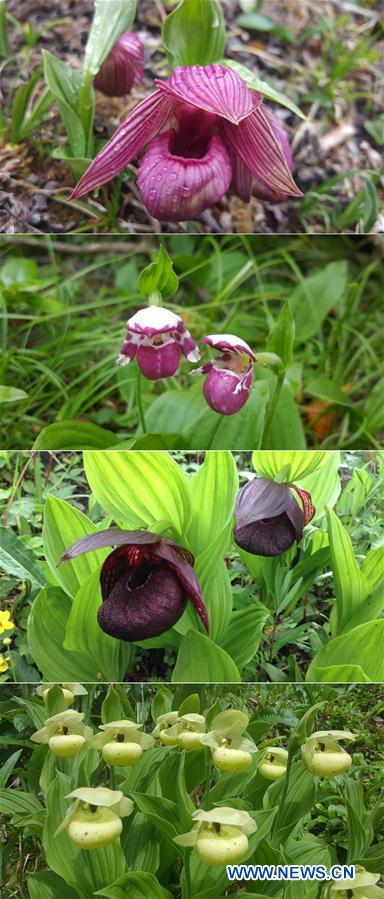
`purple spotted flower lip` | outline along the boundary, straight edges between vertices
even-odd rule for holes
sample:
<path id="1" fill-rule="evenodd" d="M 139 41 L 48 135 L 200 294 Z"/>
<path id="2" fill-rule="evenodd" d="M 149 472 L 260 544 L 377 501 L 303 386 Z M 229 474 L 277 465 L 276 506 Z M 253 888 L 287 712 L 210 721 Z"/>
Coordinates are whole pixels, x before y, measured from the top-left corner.
<path id="1" fill-rule="evenodd" d="M 98 622 L 103 631 L 113 637 L 127 641 L 140 641 L 162 634 L 177 622 L 190 599 L 206 630 L 209 630 L 208 615 L 202 596 L 200 583 L 193 569 L 194 558 L 190 552 L 169 539 L 144 531 L 129 531 L 111 528 L 83 538 L 71 545 L 63 554 L 60 561 L 65 562 L 93 550 L 108 546 L 116 547 L 106 558 L 101 568 L 100 581 L 103 601 L 98 612 Z"/>
<path id="2" fill-rule="evenodd" d="M 239 411 L 248 399 L 253 383 L 253 364 L 256 357 L 247 343 L 240 338 L 230 334 L 215 334 L 206 336 L 201 343 L 206 344 L 219 351 L 219 355 L 192 373 L 201 373 L 206 375 L 203 388 L 204 397 L 209 406 L 218 413 L 224 415 L 231 415 Z"/>
<path id="3" fill-rule="evenodd" d="M 251 91 L 235 71 L 218 64 L 205 66 L 176 67 L 168 81 L 156 81 L 157 90 L 136 107 L 93 161 L 74 190 L 71 198 L 78 198 L 115 177 L 146 147 L 139 165 L 138 187 L 142 201 L 151 215 L 163 221 L 182 221 L 194 218 L 222 197 L 231 185 L 235 192 L 247 200 L 254 185 L 278 197 L 302 195 L 291 175 L 286 135 L 277 119 L 265 110 L 261 94 Z"/>
<path id="4" fill-rule="evenodd" d="M 276 556 L 284 552 L 301 539 L 303 529 L 314 516 L 315 510 L 309 493 L 294 485 L 280 484 L 264 478 L 256 477 L 238 491 L 236 502 L 234 538 L 237 545 L 251 554 L 266 556 Z M 292 489 L 300 496 L 301 507 L 292 493 Z"/>
<path id="5" fill-rule="evenodd" d="M 143 80 L 144 74 L 144 51 L 142 43 L 136 33 L 126 32 L 119 37 L 94 79 L 94 86 L 107 96 L 123 96 L 129 93 L 133 86 L 140 84 Z"/>
<path id="6" fill-rule="evenodd" d="M 181 351 L 191 363 L 200 360 L 200 354 L 189 332 L 182 321 L 181 317 L 165 307 L 149 306 L 134 314 L 126 323 L 127 333 L 117 363 L 124 366 L 136 357 L 139 368 L 146 378 L 154 380 L 172 376 L 179 366 Z"/>

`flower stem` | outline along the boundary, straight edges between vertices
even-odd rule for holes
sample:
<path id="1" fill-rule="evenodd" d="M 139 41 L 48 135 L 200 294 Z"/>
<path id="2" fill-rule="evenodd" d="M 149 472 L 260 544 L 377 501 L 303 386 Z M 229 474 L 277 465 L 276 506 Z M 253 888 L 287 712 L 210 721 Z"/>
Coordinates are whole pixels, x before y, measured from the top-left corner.
<path id="1" fill-rule="evenodd" d="M 144 435 L 147 433 L 143 404 L 142 399 L 142 378 L 141 371 L 137 365 L 136 388 L 136 398 L 139 416 L 141 427 Z"/>
<path id="2" fill-rule="evenodd" d="M 111 790 L 116 790 L 116 781 L 115 770 L 113 765 L 111 765 L 110 768 L 110 786 Z"/>
<path id="3" fill-rule="evenodd" d="M 273 823 L 271 829 L 271 835 L 274 834 L 281 819 L 284 808 L 287 795 L 288 791 L 289 782 L 293 760 L 294 754 L 291 749 L 288 756 L 286 773 L 283 787 L 276 815 Z"/>
<path id="4" fill-rule="evenodd" d="M 185 884 L 185 895 L 184 899 L 193 899 L 192 888 L 191 872 L 190 867 L 190 863 L 191 849 L 186 847 L 185 851 L 184 862 Z"/>
<path id="5" fill-rule="evenodd" d="M 266 410 L 262 435 L 260 440 L 259 449 L 267 449 L 273 420 L 279 400 L 284 381 L 285 373 L 285 369 L 283 368 L 278 371 L 275 388 Z"/>

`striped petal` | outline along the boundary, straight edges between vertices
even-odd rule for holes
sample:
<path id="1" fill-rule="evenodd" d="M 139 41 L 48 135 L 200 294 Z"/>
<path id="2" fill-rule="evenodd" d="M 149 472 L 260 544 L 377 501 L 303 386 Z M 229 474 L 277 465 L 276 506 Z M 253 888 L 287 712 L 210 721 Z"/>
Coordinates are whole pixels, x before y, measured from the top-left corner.
<path id="1" fill-rule="evenodd" d="M 255 177 L 270 189 L 281 194 L 296 196 L 303 196 L 301 192 L 293 180 L 284 151 L 271 125 L 268 117 L 262 109 L 258 108 L 251 113 L 240 125 L 236 126 L 229 122 L 225 121 L 220 124 L 221 132 Z"/>
<path id="2" fill-rule="evenodd" d="M 128 164 L 152 138 L 156 136 L 172 118 L 175 105 L 174 100 L 158 90 L 145 99 L 136 107 L 93 161 L 80 180 L 72 194 L 70 199 L 78 198 L 109 181 L 125 168 Z"/>
<path id="3" fill-rule="evenodd" d="M 188 66 L 176 67 L 167 82 L 156 81 L 156 85 L 160 90 L 178 100 L 224 118 L 235 125 L 237 125 L 259 107 L 262 101 L 261 95 L 256 92 L 250 91 L 245 83 L 234 70 L 216 64 L 205 66 Z"/>

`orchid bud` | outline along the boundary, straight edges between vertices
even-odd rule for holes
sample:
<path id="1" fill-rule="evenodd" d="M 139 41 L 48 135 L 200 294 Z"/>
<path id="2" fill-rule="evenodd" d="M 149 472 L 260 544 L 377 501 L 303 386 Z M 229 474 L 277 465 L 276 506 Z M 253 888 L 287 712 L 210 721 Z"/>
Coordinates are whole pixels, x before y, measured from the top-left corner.
<path id="1" fill-rule="evenodd" d="M 211 723 L 211 730 L 201 737 L 201 744 L 211 747 L 213 764 L 220 770 L 227 771 L 245 771 L 252 765 L 252 754 L 256 752 L 257 748 L 252 740 L 243 736 L 249 722 L 248 714 L 237 710 L 228 709 L 214 717 Z"/>
<path id="2" fill-rule="evenodd" d="M 174 728 L 175 725 L 178 721 L 178 711 L 172 711 L 161 715 L 157 718 L 156 725 L 153 731 L 153 736 L 158 738 L 163 745 L 170 746 L 174 746 L 178 745 L 178 735 Z"/>
<path id="3" fill-rule="evenodd" d="M 351 880 L 340 880 L 332 884 L 329 895 L 331 899 L 384 899 L 384 890 L 377 885 L 381 878 L 381 875 L 368 872 L 361 866 L 355 865 L 355 877 Z"/>
<path id="4" fill-rule="evenodd" d="M 109 765 L 116 765 L 123 766 L 136 764 L 142 756 L 144 750 L 154 746 L 154 740 L 152 736 L 140 733 L 141 726 L 137 722 L 125 720 L 111 722 L 100 726 L 101 733 L 95 735 L 89 742 L 90 748 L 102 750 L 102 755 L 105 762 Z"/>
<path id="5" fill-rule="evenodd" d="M 73 791 L 66 797 L 75 799 L 64 820 L 57 830 L 54 836 L 67 829 L 69 838 L 80 848 L 88 850 L 100 848 L 108 845 L 116 840 L 122 832 L 122 823 L 121 818 L 130 815 L 133 810 L 133 804 L 131 800 L 124 797 L 120 790 L 114 791 L 104 788 L 80 788 Z"/>
<path id="6" fill-rule="evenodd" d="M 188 360 L 194 362 L 200 360 L 200 354 L 190 334 L 180 317 L 167 308 L 158 306 L 149 306 L 134 314 L 126 323 L 127 334 L 117 361 L 121 365 L 127 365 L 135 357 L 142 373 L 148 380 L 156 380 L 174 375 L 179 366 L 181 353 L 185 355 Z"/>
<path id="7" fill-rule="evenodd" d="M 201 749 L 201 736 L 205 730 L 205 719 L 202 715 L 194 713 L 190 713 L 181 716 L 178 721 L 176 727 L 178 730 L 178 745 L 185 750 Z"/>
<path id="8" fill-rule="evenodd" d="M 212 334 L 202 339 L 202 344 L 210 345 L 219 351 L 220 355 L 193 372 L 193 374 L 206 374 L 203 389 L 204 397 L 209 406 L 218 413 L 224 415 L 232 415 L 240 410 L 249 397 L 253 382 L 253 362 L 257 359 L 248 345 L 241 339 L 229 334 Z"/>
<path id="9" fill-rule="evenodd" d="M 315 775 L 325 777 L 333 777 L 347 772 L 352 764 L 352 758 L 339 744 L 339 740 L 343 739 L 351 741 L 355 741 L 355 735 L 348 731 L 321 731 L 313 733 L 305 742 L 301 747 L 301 752 L 304 764 L 309 772 Z"/>
<path id="10" fill-rule="evenodd" d="M 190 599 L 204 626 L 208 631 L 208 616 L 202 597 L 200 584 L 192 567 L 194 560 L 189 551 L 170 540 L 144 531 L 124 531 L 117 528 L 111 528 L 81 539 L 67 549 L 61 558 L 62 563 L 94 549 L 119 544 L 106 558 L 101 569 L 100 576 L 102 603 L 98 611 L 98 622 L 103 631 L 116 638 L 129 641 L 139 641 L 162 634 L 176 623 L 183 613 Z"/>
<path id="11" fill-rule="evenodd" d="M 75 756 L 93 733 L 92 729 L 83 724 L 83 714 L 73 710 L 69 710 L 55 715 L 49 718 L 45 722 L 44 727 L 32 734 L 31 738 L 35 743 L 48 744 L 50 751 L 55 755 L 61 758 L 71 758 Z"/>
<path id="12" fill-rule="evenodd" d="M 142 43 L 136 34 L 129 32 L 125 32 L 118 39 L 109 54 L 104 61 L 94 79 L 94 86 L 104 94 L 111 97 L 120 97 L 130 93 L 132 87 L 141 83 L 144 77 L 144 51 Z"/>
<path id="13" fill-rule="evenodd" d="M 288 756 L 288 752 L 284 749 L 280 747 L 268 747 L 264 756 L 258 766 L 258 771 L 262 777 L 270 781 L 275 781 L 286 774 Z"/>
<path id="14" fill-rule="evenodd" d="M 315 513 L 310 494 L 294 485 L 280 484 L 265 478 L 256 477 L 238 491 L 235 508 L 235 522 L 234 537 L 236 544 L 249 553 L 264 556 L 277 556 L 289 549 L 295 541 L 300 541 L 304 526 L 312 519 Z M 301 497 L 302 509 L 292 493 L 292 488 Z"/>
<path id="15" fill-rule="evenodd" d="M 200 810 L 193 813 L 192 817 L 196 824 L 192 831 L 174 838 L 174 842 L 184 847 L 193 846 L 202 861 L 209 866 L 224 866 L 241 860 L 247 855 L 249 847 L 248 836 L 257 830 L 256 824 L 247 812 L 227 807 L 218 807 L 207 812 Z"/>

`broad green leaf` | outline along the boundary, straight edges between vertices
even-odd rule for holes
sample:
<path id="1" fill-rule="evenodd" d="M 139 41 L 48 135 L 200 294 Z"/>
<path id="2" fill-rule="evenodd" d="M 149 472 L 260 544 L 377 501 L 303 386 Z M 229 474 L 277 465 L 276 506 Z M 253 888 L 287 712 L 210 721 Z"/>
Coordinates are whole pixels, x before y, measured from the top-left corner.
<path id="1" fill-rule="evenodd" d="M 84 70 L 95 76 L 100 67 L 119 37 L 126 31 L 130 31 L 136 14 L 136 0 L 94 0 L 94 14 L 85 49 L 84 64 Z"/>
<path id="2" fill-rule="evenodd" d="M 348 272 L 347 262 L 343 260 L 329 263 L 318 273 L 302 279 L 289 297 L 289 301 L 296 325 L 296 344 L 303 344 L 310 338 L 319 333 L 322 323 L 331 309 L 339 312 L 346 292 Z"/>
<path id="3" fill-rule="evenodd" d="M 128 870 L 135 869 L 139 871 L 155 874 L 159 867 L 160 863 L 160 845 L 159 832 L 142 813 L 136 810 L 135 815 L 128 822 L 121 839 L 122 845 L 126 860 Z M 124 891 L 123 895 L 125 898 L 126 894 Z"/>
<path id="4" fill-rule="evenodd" d="M 115 445 L 118 441 L 112 432 L 93 424 L 74 420 L 74 421 L 69 420 L 49 425 L 40 432 L 33 446 L 33 450 L 48 450 L 52 451 L 59 450 L 79 450 L 106 449 Z"/>
<path id="5" fill-rule="evenodd" d="M 179 284 L 179 280 L 173 269 L 173 262 L 164 247 L 160 244 L 159 252 L 155 253 L 153 262 L 143 269 L 138 280 L 139 289 L 142 295 L 147 298 L 154 293 L 159 293 L 161 297 L 165 300 L 169 299 L 177 291 Z"/>
<path id="6" fill-rule="evenodd" d="M 229 543 L 230 535 L 229 529 L 225 529 L 212 544 L 209 544 L 205 551 L 195 558 L 194 569 L 200 581 L 204 601 L 207 607 L 210 625 L 210 635 L 216 642 L 224 632 L 229 620 L 232 609 L 232 589 L 227 568 L 222 556 Z M 204 633 L 203 626 L 194 609 L 193 605 L 189 603 L 179 621 L 175 624 L 174 629 L 178 634 L 185 634 L 191 627 Z"/>
<path id="7" fill-rule="evenodd" d="M 285 838 L 293 829 L 296 823 L 306 816 L 312 808 L 315 794 L 315 782 L 313 776 L 306 769 L 301 761 L 293 762 L 286 800 L 278 821 L 275 838 L 279 845 L 279 839 Z M 270 785 L 264 795 L 263 804 L 265 808 L 272 808 L 277 806 L 284 784 L 284 777 Z"/>
<path id="8" fill-rule="evenodd" d="M 11 775 L 16 764 L 21 754 L 22 750 L 20 749 L 15 752 L 10 756 L 6 760 L 0 769 L 0 788 L 5 787 L 8 779 Z"/>
<path id="9" fill-rule="evenodd" d="M 259 646 L 264 626 L 270 615 L 268 609 L 256 600 L 251 606 L 232 613 L 229 623 L 222 638 L 220 639 L 220 643 L 223 648 L 233 659 L 237 666 L 240 670 L 254 658 Z"/>
<path id="10" fill-rule="evenodd" d="M 26 579 L 44 586 L 46 585 L 46 580 L 40 567 L 33 553 L 28 547 L 25 542 L 12 531 L 0 526 L 0 569 L 22 580 Z"/>
<path id="11" fill-rule="evenodd" d="M 322 865 L 329 869 L 332 862 L 330 850 L 326 844 L 311 834 L 305 834 L 299 839 L 295 839 L 289 838 L 285 847 L 283 859 L 285 863 L 291 864 L 310 865 Z M 317 899 L 319 887 L 319 883 L 311 883 L 306 881 L 288 883 L 284 892 L 284 899 Z"/>
<path id="12" fill-rule="evenodd" d="M 64 649 L 65 630 L 71 608 L 72 602 L 68 595 L 58 588 L 50 587 L 41 591 L 34 602 L 28 619 L 28 638 L 31 652 L 36 664 L 48 682 L 84 682 L 94 680 L 94 667 L 89 664 L 87 659 L 79 653 L 69 651 Z"/>
<path id="13" fill-rule="evenodd" d="M 272 423 L 269 440 L 269 446 L 265 449 L 306 449 L 306 439 L 302 420 L 296 403 L 290 391 L 286 385 L 283 386 Z M 255 391 L 260 389 L 256 381 Z"/>
<path id="14" fill-rule="evenodd" d="M 384 577 L 384 546 L 378 546 L 369 551 L 361 567 L 362 574 L 369 580 L 373 587 L 375 587 L 379 585 Z"/>
<path id="15" fill-rule="evenodd" d="M 45 555 L 50 568 L 58 583 L 70 596 L 74 597 L 83 583 L 95 569 L 99 569 L 102 563 L 110 551 L 109 549 L 102 549 L 85 554 L 75 559 L 59 565 L 59 561 L 64 551 L 77 540 L 83 537 L 97 532 L 97 528 L 84 514 L 69 503 L 52 495 L 48 495 L 44 512 L 43 541 Z"/>
<path id="16" fill-rule="evenodd" d="M 88 668 L 94 672 L 90 680 L 108 682 L 112 681 L 121 682 L 126 674 L 130 658 L 130 644 L 113 638 L 106 634 L 99 626 L 97 620 L 97 611 L 102 602 L 101 595 L 99 570 L 95 570 L 83 584 L 73 602 L 66 626 L 64 648 L 79 654 Z M 120 720 L 118 715 L 112 720 Z"/>
<path id="17" fill-rule="evenodd" d="M 0 404 L 4 403 L 13 403 L 27 398 L 28 394 L 23 390 L 9 386 L 4 385 L 0 385 Z"/>
<path id="18" fill-rule="evenodd" d="M 10 816 L 17 826 L 22 826 L 30 819 L 34 819 L 38 818 L 42 822 L 44 814 L 44 808 L 37 798 L 31 793 L 24 792 L 20 790 L 12 788 L 13 789 L 0 789 L 0 814 Z"/>
<path id="19" fill-rule="evenodd" d="M 384 637 L 384 620 L 375 620 L 359 626 L 348 632 L 335 637 L 320 650 L 312 661 L 307 672 L 306 680 L 312 682 L 334 682 L 338 683 L 351 682 L 368 682 L 381 683 L 384 679 L 384 657 L 383 653 Z"/>
<path id="20" fill-rule="evenodd" d="M 379 618 L 384 610 L 384 593 L 383 580 L 381 579 L 375 587 L 372 587 L 372 592 L 368 599 L 360 605 L 352 615 L 348 621 L 348 631 L 362 624 L 373 620 Z"/>
<path id="21" fill-rule="evenodd" d="M 180 823 L 177 803 L 159 796 L 152 796 L 148 794 L 131 791 L 130 796 L 136 805 L 140 810 L 158 829 L 167 839 L 171 840 L 176 836 L 180 829 Z"/>
<path id="22" fill-rule="evenodd" d="M 189 488 L 192 511 L 191 520 L 186 534 L 192 552 L 197 555 L 206 549 L 232 520 L 235 497 L 239 482 L 237 468 L 232 453 L 224 451 L 206 453 L 204 461 L 197 471 L 189 480 Z"/>
<path id="23" fill-rule="evenodd" d="M 179 651 L 175 667 L 172 676 L 172 681 L 183 683 L 187 682 L 198 683 L 239 682 L 241 678 L 235 663 L 225 651 L 206 636 L 195 631 L 189 631 L 184 638 Z"/>
<path id="24" fill-rule="evenodd" d="M 202 395 L 202 384 L 200 380 L 187 390 L 169 390 L 153 402 L 146 415 L 148 428 L 165 433 L 177 431 L 183 435 L 183 447 L 189 450 L 228 449 L 252 450 L 259 444 L 263 425 L 266 404 L 269 394 L 268 385 L 264 382 L 257 382 L 249 398 L 244 406 L 237 414 L 230 416 L 221 416 L 208 407 Z"/>
<path id="25" fill-rule="evenodd" d="M 363 507 L 367 501 L 370 493 L 375 484 L 375 480 L 365 468 L 355 469 L 352 476 L 343 489 L 337 505 L 337 510 L 339 514 L 354 518 Z"/>
<path id="26" fill-rule="evenodd" d="M 314 520 L 316 521 L 325 514 L 325 506 L 334 506 L 341 492 L 341 482 L 339 473 L 339 469 L 341 464 L 341 454 L 337 451 L 327 451 L 325 461 L 318 469 L 302 478 L 297 478 L 296 483 L 311 494 L 311 498 L 316 510 Z M 320 548 L 320 544 L 315 548 Z"/>
<path id="27" fill-rule="evenodd" d="M 331 562 L 334 578 L 334 585 L 336 600 L 336 607 L 334 611 L 332 633 L 336 636 L 350 629 L 349 621 L 353 614 L 357 612 L 361 606 L 368 598 L 372 590 L 371 584 L 361 572 L 357 564 L 350 536 L 334 511 L 328 508 L 327 513 L 328 528 Z"/>
<path id="28" fill-rule="evenodd" d="M 346 804 L 347 810 L 348 842 L 348 853 L 347 858 L 350 863 L 354 863 L 355 859 L 361 857 L 369 847 L 372 842 L 374 837 L 374 833 L 372 825 L 369 821 L 364 802 L 364 796 L 363 789 L 360 783 L 354 782 L 351 778 L 347 778 L 344 789 L 344 800 Z"/>
<path id="29" fill-rule="evenodd" d="M 276 450 L 266 451 L 255 451 L 252 455 L 252 462 L 258 475 L 287 483 L 295 483 L 299 478 L 302 479 L 321 468 L 332 454 L 325 451 L 294 451 L 286 450 L 280 451 Z"/>
<path id="30" fill-rule="evenodd" d="M 119 526 L 132 529 L 149 528 L 157 522 L 165 522 L 180 538 L 185 531 L 190 512 L 187 480 L 180 466 L 166 452 L 132 451 L 118 452 L 85 452 L 84 457 L 84 466 L 90 487 L 99 503 L 115 520 Z"/>
<path id="31" fill-rule="evenodd" d="M 251 90 L 259 91 L 263 96 L 289 109 L 302 119 L 308 118 L 291 99 L 281 92 L 276 90 L 266 82 L 260 79 L 250 70 L 242 64 L 234 60 L 228 58 L 220 60 L 221 64 L 225 65 L 235 70 Z"/>
<path id="32" fill-rule="evenodd" d="M 295 324 L 289 304 L 285 303 L 278 316 L 268 335 L 266 345 L 267 351 L 275 354 L 281 358 L 284 367 L 286 368 L 291 364 L 293 349 L 295 338 Z"/>
<path id="33" fill-rule="evenodd" d="M 80 894 L 74 886 L 68 886 L 63 879 L 51 871 L 44 871 L 28 876 L 28 888 L 31 899 L 74 899 L 79 896 L 79 899 L 83 899 L 83 894 Z"/>
<path id="34" fill-rule="evenodd" d="M 72 157 L 87 157 L 91 148 L 93 115 L 94 111 L 94 95 L 91 82 L 85 84 L 82 72 L 72 68 L 47 50 L 43 50 L 44 73 L 46 82 L 57 102 L 62 120 L 68 135 Z"/>
<path id="35" fill-rule="evenodd" d="M 199 65 L 203 66 L 220 60 L 224 51 L 225 43 L 225 25 L 223 12 L 220 0 L 182 0 L 176 9 L 167 16 L 164 22 L 162 32 L 162 39 L 171 67 L 182 66 Z"/>
<path id="36" fill-rule="evenodd" d="M 352 406 L 352 402 L 347 393 L 342 390 L 337 384 L 325 377 L 319 376 L 309 382 L 305 388 L 305 393 L 318 398 L 334 405 L 338 405 L 349 408 Z"/>
<path id="37" fill-rule="evenodd" d="M 118 879 L 115 885 L 105 888 L 95 894 L 111 899 L 172 899 L 171 893 L 162 886 L 154 875 L 150 873 L 141 871 L 131 871 Z M 114 892 L 117 890 L 121 892 Z"/>

